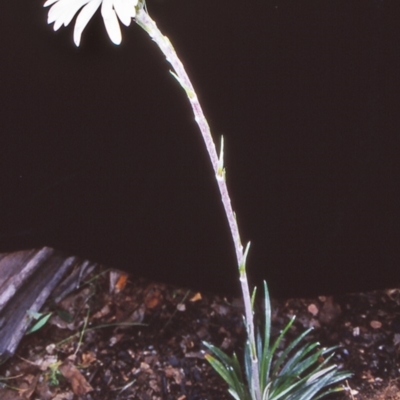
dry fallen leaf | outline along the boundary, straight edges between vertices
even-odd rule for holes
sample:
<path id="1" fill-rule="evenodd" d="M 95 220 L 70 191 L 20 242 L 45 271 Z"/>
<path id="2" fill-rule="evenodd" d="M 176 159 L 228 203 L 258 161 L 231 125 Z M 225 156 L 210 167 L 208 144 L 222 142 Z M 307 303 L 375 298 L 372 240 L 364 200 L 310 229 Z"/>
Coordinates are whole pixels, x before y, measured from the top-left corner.
<path id="1" fill-rule="evenodd" d="M 96 354 L 93 352 L 92 351 L 88 351 L 88 352 L 82 354 L 82 366 L 85 367 L 89 366 L 92 362 L 96 361 Z"/>
<path id="2" fill-rule="evenodd" d="M 66 392 L 64 393 L 60 393 L 55 396 L 52 400 L 73 400 L 74 394 L 71 392 Z"/>
<path id="3" fill-rule="evenodd" d="M 118 279 L 115 285 L 115 293 L 119 293 L 124 290 L 125 287 L 128 279 L 128 275 L 126 274 L 121 274 Z"/>
<path id="4" fill-rule="evenodd" d="M 39 378 L 39 374 L 34 375 L 30 374 L 26 375 L 25 374 L 23 381 L 20 385 L 18 389 L 18 392 L 22 399 L 26 399 L 26 400 L 30 399 L 36 388 L 37 383 Z"/>
<path id="5" fill-rule="evenodd" d="M 21 400 L 21 398 L 18 393 L 17 391 L 3 388 L 0 387 L 0 399 L 3 400 Z"/>
<path id="6" fill-rule="evenodd" d="M 99 319 L 109 314 L 111 310 L 109 304 L 107 304 L 103 307 L 97 312 L 92 316 L 92 319 Z"/>
<path id="7" fill-rule="evenodd" d="M 144 296 L 144 303 L 147 309 L 153 309 L 155 308 L 162 303 L 163 297 L 163 295 L 161 289 L 155 284 L 150 284 L 146 289 Z"/>
<path id="8" fill-rule="evenodd" d="M 110 271 L 109 278 L 109 292 L 110 294 L 115 293 L 117 293 L 117 284 L 121 276 L 125 275 L 122 271 L 114 270 L 115 271 Z"/>
<path id="9" fill-rule="evenodd" d="M 202 297 L 200 292 L 198 292 L 188 301 L 193 302 L 195 302 L 203 299 L 202 298 Z"/>
<path id="10" fill-rule="evenodd" d="M 35 390 L 35 398 L 39 398 L 41 400 L 54 400 L 54 394 L 51 390 L 49 385 L 49 381 L 46 379 L 42 379 L 44 380 L 39 380 Z"/>
<path id="11" fill-rule="evenodd" d="M 60 365 L 59 370 L 66 379 L 71 385 L 74 394 L 78 396 L 82 396 L 94 390 L 85 378 L 75 366 L 72 361 L 67 359 L 64 363 Z"/>

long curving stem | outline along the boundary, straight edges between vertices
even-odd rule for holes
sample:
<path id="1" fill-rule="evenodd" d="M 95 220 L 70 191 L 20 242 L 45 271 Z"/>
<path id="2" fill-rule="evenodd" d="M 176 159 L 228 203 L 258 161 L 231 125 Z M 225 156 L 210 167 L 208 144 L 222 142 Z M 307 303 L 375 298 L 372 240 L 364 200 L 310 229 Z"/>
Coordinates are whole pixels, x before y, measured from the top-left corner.
<path id="1" fill-rule="evenodd" d="M 233 211 L 226 183 L 225 174 L 225 169 L 223 163 L 223 140 L 221 140 L 221 148 L 219 157 L 207 122 L 191 82 L 169 39 L 163 35 L 145 10 L 141 7 L 138 11 L 135 17 L 135 22 L 148 33 L 151 38 L 158 46 L 166 58 L 173 68 L 171 72 L 186 92 L 188 98 L 193 110 L 195 118 L 204 140 L 216 177 L 221 196 L 222 201 L 229 225 L 235 248 L 236 256 L 240 275 L 240 279 L 245 307 L 246 325 L 248 337 L 252 351 L 252 375 L 251 390 L 254 394 L 256 400 L 261 400 L 258 360 L 255 349 L 256 348 L 254 331 L 253 314 L 251 299 L 245 268 L 245 263 L 246 259 L 241 241 L 235 213 Z"/>

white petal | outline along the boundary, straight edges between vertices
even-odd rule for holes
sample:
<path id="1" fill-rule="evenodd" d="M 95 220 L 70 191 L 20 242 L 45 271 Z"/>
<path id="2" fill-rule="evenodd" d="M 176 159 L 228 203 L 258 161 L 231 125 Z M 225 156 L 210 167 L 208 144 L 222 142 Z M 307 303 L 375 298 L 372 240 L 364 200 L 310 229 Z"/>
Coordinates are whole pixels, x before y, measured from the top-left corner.
<path id="1" fill-rule="evenodd" d="M 61 25 L 67 26 L 71 21 L 74 16 L 84 4 L 92 0 L 60 0 L 50 8 L 48 15 L 48 24 L 55 22 L 54 30 L 58 30 Z"/>
<path id="2" fill-rule="evenodd" d="M 48 24 L 50 24 L 54 22 L 54 28 L 55 32 L 57 30 L 63 25 L 64 21 L 63 16 L 65 12 L 67 3 L 65 1 L 61 0 L 50 8 L 48 15 Z"/>
<path id="3" fill-rule="evenodd" d="M 77 47 L 79 46 L 81 38 L 82 33 L 87 24 L 101 4 L 102 0 L 91 0 L 82 10 L 79 14 L 76 21 L 74 31 L 74 41 Z"/>
<path id="4" fill-rule="evenodd" d="M 43 7 L 47 7 L 53 4 L 59 0 L 48 0 L 44 3 Z"/>
<path id="5" fill-rule="evenodd" d="M 113 0 L 103 0 L 101 11 L 102 16 L 104 21 L 107 32 L 112 42 L 117 45 L 121 43 L 122 38 L 120 29 L 117 17 L 115 12 L 112 7 L 113 5 Z"/>
<path id="6" fill-rule="evenodd" d="M 131 7 L 132 12 L 131 14 L 131 18 L 134 18 L 136 15 L 136 7 L 138 4 L 138 0 L 127 0 L 130 2 L 132 9 Z"/>
<path id="7" fill-rule="evenodd" d="M 71 1 L 70 0 L 71 3 L 68 8 L 65 12 L 63 16 L 64 25 L 67 26 L 71 21 L 80 8 L 93 0 L 77 0 L 73 2 Z"/>
<path id="8" fill-rule="evenodd" d="M 138 3 L 138 0 L 123 0 L 127 3 L 127 7 L 130 11 L 130 14 L 129 14 L 131 18 L 134 18 L 136 14 L 136 7 Z"/>
<path id="9" fill-rule="evenodd" d="M 62 19 L 57 19 L 59 20 L 56 20 L 53 26 L 54 31 L 57 31 L 63 24 L 63 23 Z"/>
<path id="10" fill-rule="evenodd" d="M 53 5 L 50 9 L 48 13 L 48 19 L 47 21 L 49 24 L 59 19 L 62 14 L 65 7 L 65 4 L 63 0 L 62 0 L 57 3 Z"/>
<path id="11" fill-rule="evenodd" d="M 129 7 L 129 3 L 128 3 L 124 0 L 114 0 L 114 8 L 117 15 L 121 21 L 125 26 L 129 26 L 131 22 L 131 18 L 130 15 L 131 13 Z"/>

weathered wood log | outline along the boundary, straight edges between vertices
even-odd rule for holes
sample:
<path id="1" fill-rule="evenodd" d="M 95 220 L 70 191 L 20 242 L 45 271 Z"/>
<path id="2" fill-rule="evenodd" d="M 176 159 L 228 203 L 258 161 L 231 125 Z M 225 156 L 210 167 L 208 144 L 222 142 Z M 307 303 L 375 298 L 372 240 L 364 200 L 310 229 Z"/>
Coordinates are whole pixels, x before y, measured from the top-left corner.
<path id="1" fill-rule="evenodd" d="M 39 311 L 50 295 L 53 301 L 58 302 L 67 294 L 76 288 L 84 277 L 94 269 L 95 265 L 74 256 L 69 257 L 49 247 L 45 247 L 41 249 L 28 250 L 5 254 L 0 254 L 0 361 L 12 356 L 32 321 L 27 312 L 28 310 Z"/>

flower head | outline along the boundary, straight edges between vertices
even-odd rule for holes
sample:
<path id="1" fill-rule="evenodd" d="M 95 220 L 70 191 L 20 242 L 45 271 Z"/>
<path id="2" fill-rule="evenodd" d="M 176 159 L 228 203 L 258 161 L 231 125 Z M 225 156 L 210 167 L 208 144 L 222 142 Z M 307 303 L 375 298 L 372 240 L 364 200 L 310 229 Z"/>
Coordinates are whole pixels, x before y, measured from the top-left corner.
<path id="1" fill-rule="evenodd" d="M 101 5 L 101 12 L 107 32 L 111 40 L 115 44 L 120 44 L 122 39 L 120 27 L 118 22 L 118 18 L 124 25 L 129 26 L 133 17 L 135 17 L 138 0 L 47 0 L 43 7 L 51 6 L 48 15 L 48 24 L 54 23 L 54 31 L 58 30 L 62 25 L 67 26 L 79 11 L 79 14 L 76 20 L 74 31 L 74 43 L 79 46 L 82 32 L 96 11 Z"/>

